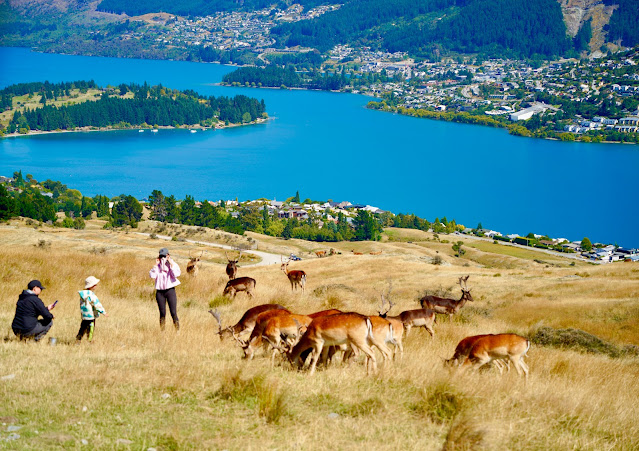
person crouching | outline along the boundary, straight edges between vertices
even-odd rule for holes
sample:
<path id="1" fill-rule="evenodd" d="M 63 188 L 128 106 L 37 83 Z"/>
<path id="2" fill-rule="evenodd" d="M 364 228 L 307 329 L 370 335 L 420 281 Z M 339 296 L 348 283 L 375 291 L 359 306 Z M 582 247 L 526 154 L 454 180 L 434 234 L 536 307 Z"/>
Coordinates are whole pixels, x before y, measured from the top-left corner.
<path id="1" fill-rule="evenodd" d="M 85 334 L 87 335 L 89 341 L 92 342 L 95 324 L 95 319 L 101 314 L 108 318 L 108 316 L 98 298 L 92 290 L 96 287 L 100 280 L 93 276 L 89 276 L 85 281 L 85 289 L 80 291 L 79 290 L 80 302 L 80 307 L 82 319 L 81 325 L 78 333 L 76 337 L 76 341 L 80 342 Z"/>

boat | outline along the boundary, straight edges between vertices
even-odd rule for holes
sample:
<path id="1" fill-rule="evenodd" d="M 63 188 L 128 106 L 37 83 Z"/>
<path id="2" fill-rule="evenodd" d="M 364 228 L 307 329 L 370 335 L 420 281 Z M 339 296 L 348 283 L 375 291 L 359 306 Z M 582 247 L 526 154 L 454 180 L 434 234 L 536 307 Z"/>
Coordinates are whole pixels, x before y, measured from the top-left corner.
<path id="1" fill-rule="evenodd" d="M 153 133 L 157 133 L 158 131 L 158 129 L 153 129 L 152 131 Z"/>
<path id="2" fill-rule="evenodd" d="M 189 133 L 196 133 L 197 131 L 193 129 L 189 131 L 191 132 Z"/>
<path id="3" fill-rule="evenodd" d="M 143 133 L 145 131 L 141 129 L 140 131 L 139 129 L 139 133 Z"/>

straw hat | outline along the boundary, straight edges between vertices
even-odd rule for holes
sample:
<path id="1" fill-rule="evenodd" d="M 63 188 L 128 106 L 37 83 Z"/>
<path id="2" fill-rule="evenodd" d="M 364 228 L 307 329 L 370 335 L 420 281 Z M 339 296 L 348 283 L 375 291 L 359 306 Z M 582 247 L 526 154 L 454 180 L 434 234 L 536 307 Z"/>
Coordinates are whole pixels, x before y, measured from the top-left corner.
<path id="1" fill-rule="evenodd" d="M 100 282 L 100 280 L 93 276 L 89 276 L 85 281 L 85 289 L 91 288 L 92 287 L 96 285 Z"/>

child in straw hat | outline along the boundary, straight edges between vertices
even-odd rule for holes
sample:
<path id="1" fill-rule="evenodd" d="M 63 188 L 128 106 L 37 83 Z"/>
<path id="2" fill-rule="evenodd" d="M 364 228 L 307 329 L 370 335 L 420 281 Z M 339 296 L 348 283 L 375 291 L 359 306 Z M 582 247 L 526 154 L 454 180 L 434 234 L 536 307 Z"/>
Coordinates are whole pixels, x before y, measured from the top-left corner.
<path id="1" fill-rule="evenodd" d="M 79 290 L 80 300 L 80 306 L 82 318 L 82 322 L 76 340 L 80 342 L 85 333 L 88 337 L 89 341 L 92 341 L 95 323 L 95 319 L 101 314 L 108 317 L 108 316 L 98 298 L 92 290 L 96 287 L 100 280 L 93 276 L 89 276 L 85 281 L 85 289 L 80 291 Z"/>

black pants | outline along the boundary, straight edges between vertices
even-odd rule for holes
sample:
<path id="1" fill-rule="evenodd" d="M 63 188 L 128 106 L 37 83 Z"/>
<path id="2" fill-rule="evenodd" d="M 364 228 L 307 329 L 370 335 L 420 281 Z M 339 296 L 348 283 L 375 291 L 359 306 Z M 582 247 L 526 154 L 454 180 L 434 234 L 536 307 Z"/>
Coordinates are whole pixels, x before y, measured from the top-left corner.
<path id="1" fill-rule="evenodd" d="M 158 305 L 160 316 L 160 323 L 163 324 L 165 320 L 166 314 L 166 303 L 168 302 L 170 313 L 174 323 L 178 323 L 179 319 L 177 315 L 177 298 L 175 288 L 171 288 L 166 290 L 156 290 L 156 300 Z"/>
<path id="2" fill-rule="evenodd" d="M 34 329 L 26 333 L 22 332 L 18 332 L 14 331 L 14 332 L 21 340 L 33 338 L 36 341 L 38 341 L 46 335 L 49 331 L 52 326 L 52 321 L 50 321 L 46 324 L 43 324 L 44 320 L 40 319 Z"/>
<path id="3" fill-rule="evenodd" d="M 95 321 L 95 319 L 91 320 L 85 320 L 83 319 L 78 333 L 76 337 L 76 338 L 79 342 L 85 334 L 86 334 L 90 342 L 92 340 L 93 336 Z"/>

